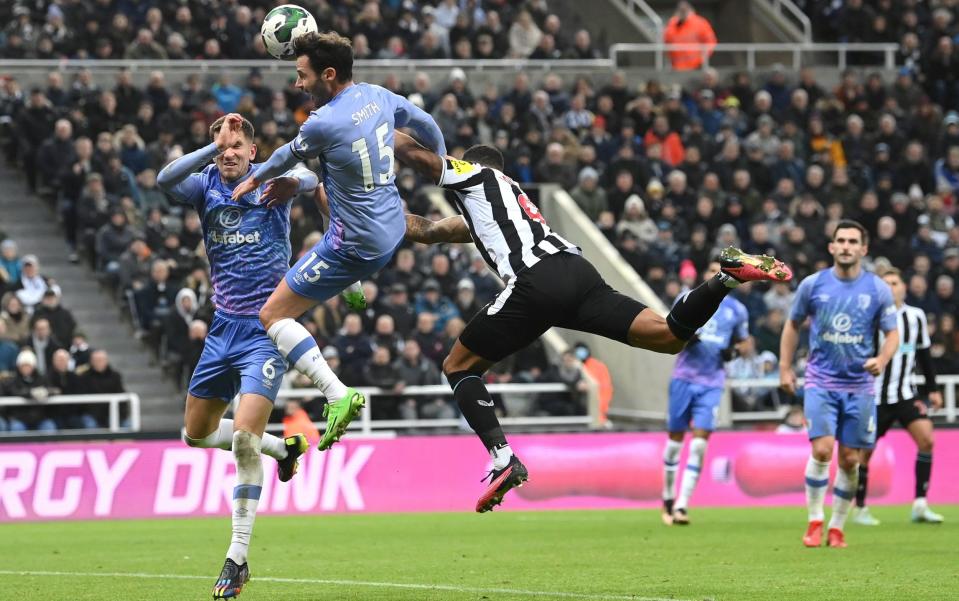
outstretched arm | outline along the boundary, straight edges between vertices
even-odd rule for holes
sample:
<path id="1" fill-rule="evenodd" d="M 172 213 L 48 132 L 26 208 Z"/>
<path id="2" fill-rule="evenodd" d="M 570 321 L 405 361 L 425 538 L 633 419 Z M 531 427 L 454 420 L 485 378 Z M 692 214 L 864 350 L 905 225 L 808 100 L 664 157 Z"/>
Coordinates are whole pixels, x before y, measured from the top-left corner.
<path id="1" fill-rule="evenodd" d="M 431 116 L 404 97 L 394 94 L 394 98 L 396 105 L 394 118 L 396 127 L 409 127 L 417 133 L 427 146 L 441 156 L 445 156 L 447 152 L 442 132 Z"/>
<path id="2" fill-rule="evenodd" d="M 464 218 L 458 215 L 437 221 L 433 221 L 413 214 L 406 214 L 406 240 L 426 244 L 432 244 L 445 242 L 452 243 L 461 243 L 472 242 L 469 229 Z"/>
<path id="3" fill-rule="evenodd" d="M 425 148 L 408 135 L 397 131 L 394 138 L 394 149 L 396 158 L 435 183 L 440 181 L 443 171 L 443 157 Z"/>

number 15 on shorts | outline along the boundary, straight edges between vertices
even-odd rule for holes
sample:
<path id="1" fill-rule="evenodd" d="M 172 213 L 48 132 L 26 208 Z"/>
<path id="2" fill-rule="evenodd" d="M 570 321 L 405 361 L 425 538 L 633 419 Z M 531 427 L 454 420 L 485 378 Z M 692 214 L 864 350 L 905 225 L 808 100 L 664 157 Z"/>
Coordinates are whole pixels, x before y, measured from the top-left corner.
<path id="1" fill-rule="evenodd" d="M 321 271 L 329 268 L 330 266 L 324 260 L 317 261 L 318 255 L 314 250 L 311 254 L 308 260 L 300 267 L 298 271 L 302 276 L 304 280 L 310 283 L 316 283 L 321 277 Z"/>

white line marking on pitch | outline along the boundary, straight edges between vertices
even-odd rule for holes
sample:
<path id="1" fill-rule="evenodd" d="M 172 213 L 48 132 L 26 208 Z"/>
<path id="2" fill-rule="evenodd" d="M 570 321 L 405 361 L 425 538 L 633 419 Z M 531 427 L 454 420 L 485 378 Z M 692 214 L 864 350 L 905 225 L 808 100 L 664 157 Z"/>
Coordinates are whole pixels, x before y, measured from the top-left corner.
<path id="1" fill-rule="evenodd" d="M 560 592 L 502 588 L 489 588 L 433 584 L 402 583 L 332 579 L 318 579 L 267 577 L 254 576 L 250 582 L 268 582 L 294 584 L 337 585 L 405 589 L 446 591 L 459 593 L 500 594 L 509 594 L 521 596 L 542 597 L 604 601 L 685 601 L 680 599 L 629 595 Z M 8 570 L 0 570 L 0 575 L 23 576 L 114 577 L 192 580 L 216 580 L 208 576 L 171 574 L 129 573 Z"/>

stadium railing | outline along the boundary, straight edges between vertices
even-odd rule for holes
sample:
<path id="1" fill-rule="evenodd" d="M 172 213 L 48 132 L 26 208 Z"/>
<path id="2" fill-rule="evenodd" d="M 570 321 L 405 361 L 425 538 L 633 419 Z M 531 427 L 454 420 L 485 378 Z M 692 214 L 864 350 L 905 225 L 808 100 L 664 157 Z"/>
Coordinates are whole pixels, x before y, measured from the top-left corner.
<path id="1" fill-rule="evenodd" d="M 657 71 L 671 71 L 668 56 L 669 51 L 702 50 L 704 66 L 728 66 L 743 67 L 750 70 L 779 63 L 795 72 L 805 65 L 832 66 L 842 70 L 852 63 L 849 56 L 864 57 L 874 56 L 879 59 L 879 63 L 871 66 L 880 66 L 891 71 L 895 66 L 895 56 L 899 44 L 877 44 L 803 43 L 799 44 L 779 43 L 718 43 L 711 54 L 705 46 L 695 43 L 670 44 L 654 43 L 617 43 L 610 47 L 610 61 L 614 66 L 653 67 Z M 627 55 L 640 55 L 645 62 L 634 64 L 626 60 Z"/>
<path id="2" fill-rule="evenodd" d="M 791 29 L 795 29 L 794 33 L 802 40 L 806 43 L 812 43 L 812 25 L 808 16 L 791 0 L 762 0 L 761 4 L 780 19 L 782 23 L 787 25 Z"/>
<path id="3" fill-rule="evenodd" d="M 52 396 L 41 402 L 21 397 L 0 397 L 0 407 L 42 407 L 54 405 L 87 405 L 108 404 L 108 425 L 104 428 L 80 429 L 76 428 L 41 431 L 32 430 L 21 432 L 0 432 L 0 439 L 27 436 L 56 436 L 68 432 L 72 434 L 89 434 L 139 432 L 141 428 L 140 399 L 136 393 L 116 393 L 114 394 L 62 395 Z M 125 403 L 129 404 L 129 413 L 126 426 L 121 419 L 121 406 Z"/>
<path id="4" fill-rule="evenodd" d="M 445 59 L 391 60 L 380 59 L 355 61 L 356 71 L 375 70 L 412 73 L 424 69 L 449 69 L 458 67 L 470 72 L 503 72 L 569 70 L 587 73 L 597 69 L 609 70 L 619 67 L 653 67 L 657 71 L 671 71 L 668 51 L 699 49 L 701 44 L 618 43 L 611 46 L 609 58 L 541 60 L 522 59 L 464 60 Z M 850 54 L 878 57 L 881 62 L 875 66 L 893 69 L 898 44 L 782 43 L 719 43 L 714 47 L 712 56 L 703 48 L 705 65 L 742 67 L 749 69 L 781 63 L 795 71 L 807 63 L 843 69 L 850 64 Z M 106 72 L 127 69 L 134 73 L 148 73 L 157 69 L 173 75 L 220 73 L 225 71 L 244 72 L 254 67 L 265 73 L 289 74 L 290 62 L 275 60 L 139 60 L 116 59 L 102 60 L 80 59 L 17 59 L 3 61 L 1 69 L 4 74 L 34 76 L 53 70 L 69 71 L 83 69 Z M 644 62 L 637 64 L 626 62 L 629 55 L 639 55 Z"/>
<path id="5" fill-rule="evenodd" d="M 939 410 L 930 410 L 930 416 L 935 417 L 944 417 L 946 422 L 955 423 L 959 417 L 959 407 L 957 407 L 957 388 L 959 388 L 959 375 L 939 375 L 936 380 L 937 384 L 943 388 L 944 407 Z M 774 410 L 764 411 L 749 411 L 731 412 L 731 418 L 733 422 L 754 422 L 781 419 L 788 409 L 787 405 Z M 740 379 L 727 381 L 727 392 L 734 388 L 779 388 L 778 378 L 774 380 L 768 379 Z M 926 379 L 922 376 L 913 376 L 915 385 L 923 385 Z M 803 381 L 799 379 L 800 386 Z"/>
<path id="6" fill-rule="evenodd" d="M 789 409 L 789 405 L 782 405 L 774 409 L 755 411 L 731 411 L 731 392 L 733 388 L 776 389 L 779 385 L 778 379 L 760 379 L 727 379 L 725 392 L 720 410 L 719 424 L 723 427 L 729 427 L 738 424 L 779 421 L 784 418 Z M 956 423 L 959 419 L 959 406 L 957 406 L 957 389 L 959 389 L 959 375 L 939 375 L 936 380 L 937 384 L 943 388 L 944 407 L 939 410 L 930 410 L 929 415 L 934 418 L 943 418 L 946 423 Z M 662 411 L 632 409 L 628 408 L 614 407 L 609 410 L 609 417 L 644 422 L 664 420 L 666 416 L 665 405 Z M 923 376 L 914 376 L 914 383 L 921 386 L 925 381 Z M 797 385 L 803 386 L 803 379 L 799 377 Z"/>
<path id="7" fill-rule="evenodd" d="M 400 397 L 404 398 L 424 396 L 449 398 L 453 396 L 449 386 L 444 385 L 408 386 L 399 393 L 379 388 L 363 387 L 355 388 L 366 396 L 367 402 L 360 419 L 351 423 L 348 429 L 360 431 L 364 436 L 379 433 L 389 434 L 396 430 L 416 429 L 421 430 L 458 428 L 464 423 L 460 418 L 448 419 L 372 419 L 372 409 L 377 397 Z M 548 416 L 504 417 L 499 420 L 505 426 L 534 427 L 593 427 L 599 423 L 599 402 L 594 386 L 585 394 L 588 414 L 576 416 Z M 504 401 L 508 407 L 511 397 L 523 397 L 543 393 L 569 393 L 569 387 L 561 383 L 542 383 L 538 384 L 488 384 L 487 388 L 491 394 L 507 397 Z M 276 406 L 281 407 L 285 399 L 310 399 L 321 395 L 316 389 L 283 389 L 279 391 Z M 266 431 L 283 431 L 283 424 L 269 423 Z M 325 423 L 317 422 L 316 426 L 322 431 L 325 427 Z"/>
<path id="8" fill-rule="evenodd" d="M 615 0 L 617 4 L 638 29 L 650 40 L 657 40 L 663 40 L 664 24 L 662 17 L 644 0 Z"/>

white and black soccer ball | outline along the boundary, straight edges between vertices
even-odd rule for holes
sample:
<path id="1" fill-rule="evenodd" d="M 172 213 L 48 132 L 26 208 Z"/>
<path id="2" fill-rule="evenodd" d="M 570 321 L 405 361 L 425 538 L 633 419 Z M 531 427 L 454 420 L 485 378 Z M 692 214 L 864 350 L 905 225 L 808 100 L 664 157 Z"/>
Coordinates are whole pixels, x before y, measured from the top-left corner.
<path id="1" fill-rule="evenodd" d="M 293 41 L 296 37 L 308 33 L 318 31 L 316 21 L 309 11 L 297 5 L 287 4 L 272 9 L 266 16 L 261 28 L 261 35 L 267 50 L 273 57 L 283 60 L 290 60 L 294 59 Z"/>

